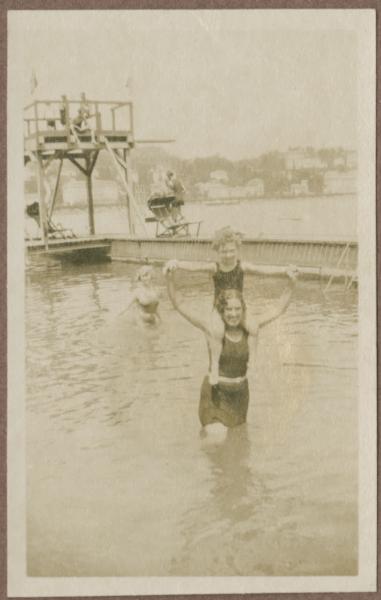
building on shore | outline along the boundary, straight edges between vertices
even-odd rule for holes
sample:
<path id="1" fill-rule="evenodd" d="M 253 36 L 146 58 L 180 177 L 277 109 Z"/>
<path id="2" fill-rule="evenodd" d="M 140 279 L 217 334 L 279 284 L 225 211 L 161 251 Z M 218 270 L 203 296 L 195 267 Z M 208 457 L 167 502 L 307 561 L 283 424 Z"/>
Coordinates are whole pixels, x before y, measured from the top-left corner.
<path id="1" fill-rule="evenodd" d="M 290 195 L 294 197 L 299 196 L 306 196 L 310 194 L 309 183 L 307 179 L 303 180 L 298 183 L 291 183 L 290 186 Z"/>
<path id="2" fill-rule="evenodd" d="M 245 187 L 248 192 L 250 196 L 259 197 L 263 197 L 264 195 L 265 188 L 264 187 L 264 182 L 262 179 L 258 178 L 254 178 L 249 181 L 245 186 Z"/>
<path id="3" fill-rule="evenodd" d="M 243 198 L 264 197 L 264 183 L 262 179 L 256 178 L 251 180 L 246 184 L 238 186 L 231 186 L 227 185 L 221 181 L 210 181 L 203 183 L 199 183 L 195 186 L 198 193 L 210 200 L 227 199 L 238 199 Z"/>
<path id="4" fill-rule="evenodd" d="M 225 170 L 216 170 L 210 173 L 210 179 L 214 181 L 218 181 L 226 183 L 228 182 L 228 176 Z"/>
<path id="5" fill-rule="evenodd" d="M 346 165 L 345 165 L 347 169 L 357 169 L 357 152 L 354 150 L 348 150 L 346 154 Z"/>
<path id="6" fill-rule="evenodd" d="M 287 171 L 297 170 L 314 169 L 324 169 L 326 166 L 319 156 L 315 155 L 308 155 L 304 149 L 296 149 L 294 150 L 290 150 L 285 153 L 285 167 Z"/>
<path id="7" fill-rule="evenodd" d="M 356 190 L 357 170 L 343 171 L 329 170 L 324 175 L 324 194 L 355 194 Z"/>
<path id="8" fill-rule="evenodd" d="M 195 187 L 197 191 L 200 195 L 205 197 L 209 199 L 216 199 L 229 198 L 229 187 L 223 183 L 218 181 L 207 181 L 209 182 L 196 183 Z"/>

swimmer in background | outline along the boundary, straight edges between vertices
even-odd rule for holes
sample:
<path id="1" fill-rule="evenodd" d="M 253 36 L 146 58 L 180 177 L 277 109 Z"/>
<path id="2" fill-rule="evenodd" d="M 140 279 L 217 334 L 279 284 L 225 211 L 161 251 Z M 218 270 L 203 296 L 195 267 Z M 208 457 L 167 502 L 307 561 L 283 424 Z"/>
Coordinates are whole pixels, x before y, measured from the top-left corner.
<path id="1" fill-rule="evenodd" d="M 239 259 L 239 247 L 241 243 L 242 235 L 228 226 L 216 232 L 211 248 L 217 252 L 217 262 L 194 262 L 171 260 L 167 262 L 164 268 L 164 274 L 180 269 L 193 272 L 197 271 L 210 273 L 213 279 L 214 287 L 214 299 L 210 325 L 213 334 L 208 343 L 211 364 L 209 378 L 212 385 L 216 383 L 218 376 L 218 366 L 225 329 L 223 321 L 216 307 L 218 296 L 225 289 L 237 289 L 242 295 L 243 291 L 245 274 L 267 274 L 275 272 L 272 268 L 259 267 Z M 283 269 L 282 274 L 287 270 Z"/>
<path id="2" fill-rule="evenodd" d="M 123 314 L 132 309 L 136 324 L 141 324 L 156 325 L 161 323 L 161 317 L 159 311 L 159 294 L 152 281 L 152 274 L 153 270 L 151 266 L 145 265 L 139 269 L 136 275 L 136 285 L 129 300 L 128 306 L 120 313 Z"/>
<path id="3" fill-rule="evenodd" d="M 237 289 L 223 289 L 219 294 L 216 304 L 216 310 L 220 316 L 224 329 L 222 343 L 222 349 L 218 361 L 218 375 L 215 383 L 211 384 L 210 373 L 205 377 L 201 389 L 199 408 L 199 418 L 203 427 L 215 423 L 220 423 L 226 427 L 235 427 L 246 422 L 249 399 L 249 389 L 247 375 L 250 354 L 249 337 L 254 339 L 254 355 L 257 347 L 258 335 L 263 327 L 276 319 L 285 312 L 291 301 L 297 278 L 298 273 L 295 267 L 291 267 L 286 271 L 289 281 L 289 285 L 282 295 L 277 306 L 266 311 L 262 316 L 252 317 L 248 316 L 242 293 Z M 174 275 L 171 271 L 167 271 L 166 276 L 169 297 L 176 311 L 194 326 L 204 333 L 211 344 L 216 335 L 211 322 L 190 311 L 178 297 Z"/>

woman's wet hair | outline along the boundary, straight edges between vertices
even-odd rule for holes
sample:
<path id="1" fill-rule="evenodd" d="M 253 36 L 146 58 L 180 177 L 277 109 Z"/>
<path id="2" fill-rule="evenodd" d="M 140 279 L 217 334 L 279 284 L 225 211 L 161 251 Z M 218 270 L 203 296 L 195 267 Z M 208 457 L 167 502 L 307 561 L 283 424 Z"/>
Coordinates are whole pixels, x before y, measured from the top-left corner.
<path id="1" fill-rule="evenodd" d="M 214 238 L 212 244 L 212 249 L 219 251 L 220 247 L 226 244 L 231 242 L 235 243 L 237 247 L 241 244 L 242 238 L 242 234 L 233 230 L 229 225 L 215 232 Z"/>
<path id="2" fill-rule="evenodd" d="M 143 276 L 148 273 L 152 273 L 153 269 L 152 266 L 148 265 L 144 265 L 138 270 L 135 277 L 135 281 L 137 282 L 141 281 L 142 276 Z"/>
<path id="3" fill-rule="evenodd" d="M 246 310 L 246 305 L 244 301 L 242 293 L 236 289 L 227 289 L 221 291 L 217 298 L 216 305 L 216 309 L 223 319 L 224 311 L 228 304 L 229 300 L 236 299 L 240 301 L 242 308 L 242 316 L 244 317 Z"/>

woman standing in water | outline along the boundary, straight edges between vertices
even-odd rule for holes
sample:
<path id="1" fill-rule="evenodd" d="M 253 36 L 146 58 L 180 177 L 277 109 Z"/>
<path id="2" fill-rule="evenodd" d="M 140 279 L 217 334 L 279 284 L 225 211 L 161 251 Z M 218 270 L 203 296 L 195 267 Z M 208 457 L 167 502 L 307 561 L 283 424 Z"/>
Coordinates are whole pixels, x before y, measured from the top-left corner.
<path id="1" fill-rule="evenodd" d="M 249 401 L 249 390 L 247 378 L 247 371 L 250 353 L 249 344 L 249 336 L 254 339 L 255 349 L 257 343 L 258 335 L 262 327 L 273 321 L 285 312 L 290 303 L 297 278 L 297 270 L 293 267 L 286 272 L 289 279 L 289 287 L 282 295 L 277 307 L 270 310 L 261 317 L 251 318 L 246 313 L 246 307 L 240 291 L 236 289 L 230 289 L 222 290 L 217 299 L 216 308 L 224 324 L 224 333 L 218 368 L 218 383 L 211 385 L 208 374 L 205 376 L 201 389 L 199 408 L 199 416 L 202 426 L 214 423 L 221 423 L 227 427 L 234 427 L 245 423 Z M 208 320 L 193 314 L 179 301 L 175 284 L 173 272 L 168 271 L 166 275 L 169 297 L 174 307 L 182 316 L 206 335 L 209 344 L 213 341 L 214 329 Z"/>

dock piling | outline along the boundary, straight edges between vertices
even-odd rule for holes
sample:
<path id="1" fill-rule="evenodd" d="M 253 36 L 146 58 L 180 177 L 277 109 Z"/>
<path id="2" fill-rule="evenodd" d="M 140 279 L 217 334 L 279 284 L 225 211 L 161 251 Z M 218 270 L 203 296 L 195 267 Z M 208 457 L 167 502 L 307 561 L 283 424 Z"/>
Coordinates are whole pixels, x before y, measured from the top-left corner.
<path id="1" fill-rule="evenodd" d="M 43 161 L 40 155 L 37 154 L 38 176 L 38 186 L 39 208 L 40 228 L 45 249 L 48 250 L 48 230 L 46 212 L 45 199 L 45 195 L 44 174 L 44 170 Z"/>

